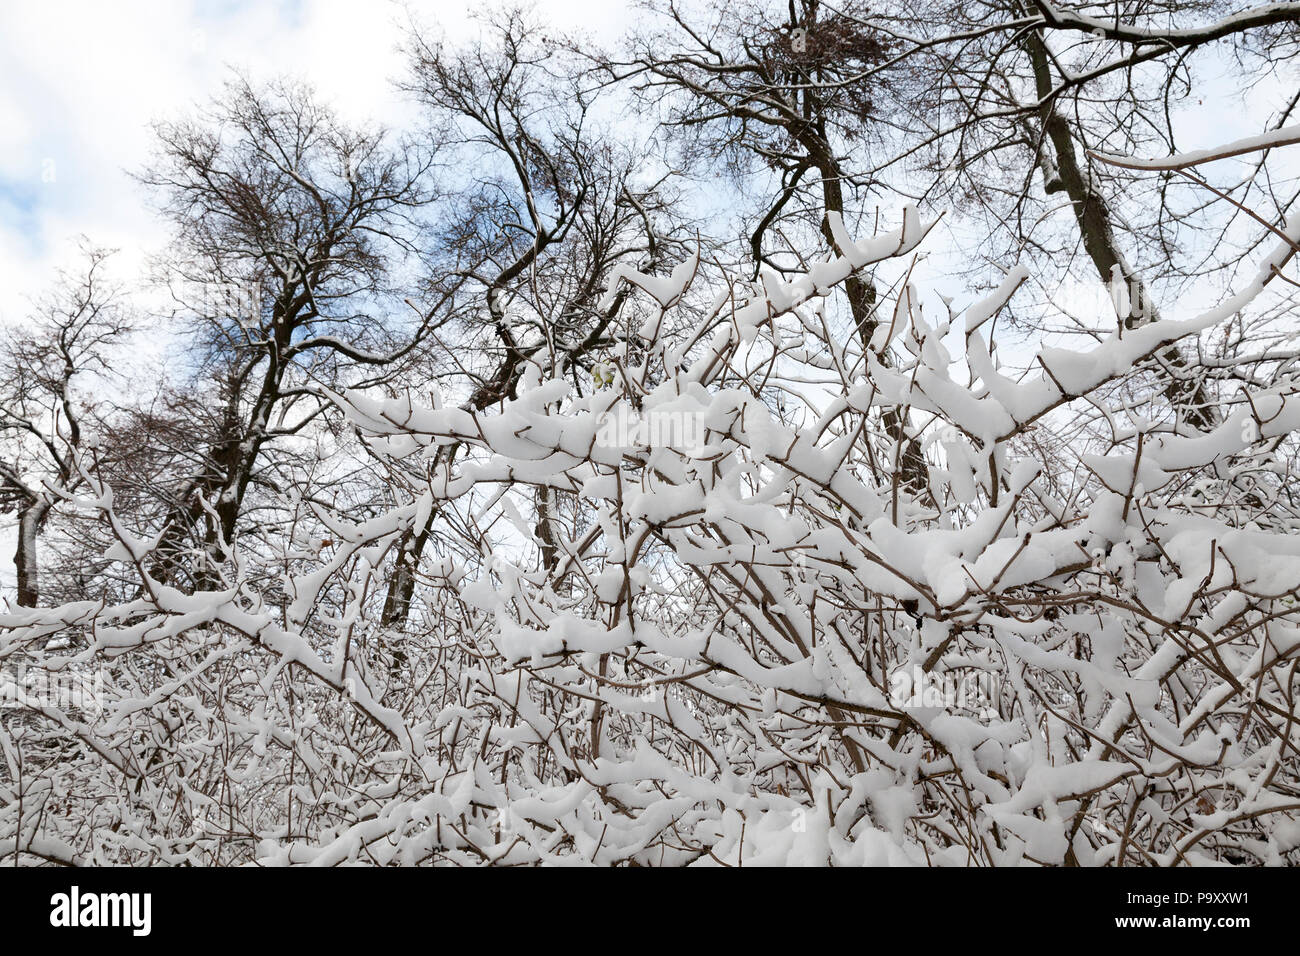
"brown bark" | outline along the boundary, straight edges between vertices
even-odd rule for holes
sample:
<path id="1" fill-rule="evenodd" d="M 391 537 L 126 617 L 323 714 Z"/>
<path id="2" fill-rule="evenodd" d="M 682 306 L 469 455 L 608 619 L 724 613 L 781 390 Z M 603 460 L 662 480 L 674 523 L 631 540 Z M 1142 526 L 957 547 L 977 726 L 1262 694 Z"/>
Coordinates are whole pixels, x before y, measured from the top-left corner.
<path id="1" fill-rule="evenodd" d="M 37 547 L 37 532 L 50 508 L 49 502 L 38 496 L 20 510 L 18 539 L 14 556 L 17 584 L 17 605 L 27 607 L 38 607 L 40 595 Z"/>
<path id="2" fill-rule="evenodd" d="M 1105 197 L 1094 187 L 1091 173 L 1080 166 L 1072 131 L 1051 97 L 1052 82 L 1047 48 L 1039 32 L 1029 31 L 1023 37 L 1031 62 L 1038 96 L 1043 102 L 1040 114 L 1043 132 L 1051 145 L 1055 161 L 1055 177 L 1048 184 L 1050 191 L 1064 191 L 1071 201 L 1082 242 L 1103 283 L 1112 288 L 1112 283 L 1121 282 L 1132 291 L 1129 314 L 1121 318 L 1125 328 L 1136 328 L 1158 318 L 1149 289 L 1141 277 L 1126 263 L 1115 238 L 1112 215 Z M 1217 419 L 1212 401 L 1201 382 L 1183 377 L 1189 370 L 1188 360 L 1176 346 L 1171 346 L 1159 353 L 1157 358 L 1164 380 L 1163 393 L 1181 419 L 1196 428 L 1206 430 L 1213 427 Z"/>

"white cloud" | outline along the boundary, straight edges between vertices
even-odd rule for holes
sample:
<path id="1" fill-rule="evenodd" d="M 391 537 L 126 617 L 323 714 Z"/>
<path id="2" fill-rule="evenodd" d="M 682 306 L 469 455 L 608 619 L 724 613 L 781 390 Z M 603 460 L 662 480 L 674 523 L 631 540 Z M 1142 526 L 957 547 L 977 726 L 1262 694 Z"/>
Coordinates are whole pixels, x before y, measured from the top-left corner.
<path id="1" fill-rule="evenodd" d="M 97 243 L 124 249 L 117 268 L 129 273 L 166 239 L 166 227 L 150 210 L 147 193 L 128 175 L 148 162 L 152 145 L 151 122 L 181 113 L 215 94 L 233 66 L 260 78 L 289 73 L 307 79 L 349 119 L 399 124 L 411 111 L 390 83 L 404 68 L 397 50 L 408 15 L 404 5 L 353 0 L 282 0 L 278 2 L 141 0 L 111 4 L 93 0 L 44 0 L 40 3 L 0 4 L 0 35 L 5 56 L 0 57 L 0 322 L 22 318 L 26 298 L 48 284 L 55 266 L 67 260 L 74 236 L 84 233 Z M 614 4 L 589 2 L 550 2 L 537 5 L 539 17 L 565 27 L 580 27 L 606 36 L 617 31 L 622 15 Z M 471 32 L 470 4 L 413 3 L 415 18 L 438 27 L 453 39 Z"/>

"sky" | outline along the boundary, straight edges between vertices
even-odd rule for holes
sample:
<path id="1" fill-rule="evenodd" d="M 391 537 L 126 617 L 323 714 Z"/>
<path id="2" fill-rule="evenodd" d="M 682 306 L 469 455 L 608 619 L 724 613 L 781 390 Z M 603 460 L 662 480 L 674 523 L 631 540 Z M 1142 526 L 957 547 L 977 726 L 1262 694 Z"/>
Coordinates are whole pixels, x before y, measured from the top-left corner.
<path id="1" fill-rule="evenodd" d="M 138 292 L 147 258 L 165 247 L 169 226 L 151 207 L 148 191 L 130 177 L 151 158 L 153 122 L 186 114 L 218 92 L 234 68 L 256 81 L 286 74 L 306 79 L 350 122 L 376 121 L 397 127 L 412 125 L 416 111 L 391 85 L 405 68 L 397 49 L 411 16 L 454 41 L 472 37 L 477 28 L 471 14 L 490 0 L 466 3 L 438 0 L 232 0 L 12 0 L 0 3 L 0 327 L 26 319 L 29 299 L 51 284 L 56 267 L 74 262 L 76 237 L 86 235 L 94 244 L 119 249 L 112 273 Z M 1295 89 L 1287 78 L 1272 77 L 1244 89 L 1226 60 L 1220 76 L 1210 76 L 1179 118 L 1180 149 L 1198 148 L 1252 134 Z M 615 40 L 626 27 L 630 0 L 533 0 L 537 19 L 559 29 L 584 31 L 604 44 Z M 912 275 L 922 289 L 933 288 L 971 301 L 964 279 L 952 278 L 958 228 L 929 244 L 940 248 Z M 0 589 L 9 575 L 10 529 L 0 524 Z M 881 207 L 886 229 L 899 210 Z M 1089 302 L 1104 300 L 1099 284 Z"/>
<path id="2" fill-rule="evenodd" d="M 233 69 L 245 71 L 254 81 L 287 74 L 308 80 L 346 121 L 376 121 L 399 128 L 415 111 L 391 85 L 404 68 L 396 50 L 411 16 L 454 40 L 472 37 L 477 28 L 470 12 L 483 3 L 374 0 L 39 0 L 35 2 L 0 2 L 0 328 L 25 321 L 31 300 L 52 284 L 56 270 L 77 261 L 76 239 L 84 234 L 96 245 L 117 249 L 110 275 L 132 291 L 142 287 L 147 258 L 165 248 L 169 228 L 151 207 L 148 191 L 131 178 L 151 159 L 153 121 L 182 116 L 217 93 Z M 534 0 L 538 19 L 604 40 L 613 40 L 624 28 L 619 6 L 598 0 Z M 13 526 L 0 521 L 0 592 L 13 585 Z"/>
<path id="3" fill-rule="evenodd" d="M 0 4 L 0 326 L 25 319 L 29 298 L 51 284 L 56 266 L 74 261 L 76 236 L 85 234 L 97 245 L 120 249 L 112 267 L 117 276 L 138 281 L 145 259 L 165 246 L 168 226 L 151 207 L 149 193 L 129 176 L 148 164 L 152 146 L 151 122 L 186 114 L 216 93 L 235 68 L 257 80 L 285 74 L 305 78 L 349 121 L 377 121 L 398 127 L 413 123 L 414 109 L 391 85 L 405 67 L 396 51 L 411 17 L 455 40 L 471 37 L 477 28 L 471 14 L 489 1 L 465 3 L 442 0 L 144 0 L 41 0 Z M 1256 133 L 1263 118 L 1291 92 L 1273 78 L 1244 93 L 1232 81 L 1202 84 L 1218 98 L 1188 111 L 1179 121 L 1186 149 Z M 585 31 L 601 42 L 614 42 L 625 27 L 631 3 L 618 0 L 534 0 L 537 19 L 560 29 Z M 939 282 L 949 270 L 941 253 L 917 277 Z"/>
<path id="4" fill-rule="evenodd" d="M 49 284 L 56 266 L 72 261 L 75 238 L 83 233 L 98 245 L 121 249 L 114 267 L 125 276 L 137 275 L 145 257 L 166 243 L 166 226 L 150 208 L 148 192 L 130 178 L 151 158 L 151 122 L 184 114 L 216 93 L 234 68 L 246 71 L 255 79 L 294 74 L 311 82 L 345 119 L 400 125 L 412 110 L 389 82 L 404 69 L 396 50 L 410 14 L 454 39 L 471 36 L 476 28 L 470 12 L 482 3 L 372 0 L 43 0 L 0 3 L 0 324 L 22 320 L 30 297 Z M 539 19 L 612 39 L 621 29 L 618 4 L 596 0 L 543 0 L 534 4 Z"/>

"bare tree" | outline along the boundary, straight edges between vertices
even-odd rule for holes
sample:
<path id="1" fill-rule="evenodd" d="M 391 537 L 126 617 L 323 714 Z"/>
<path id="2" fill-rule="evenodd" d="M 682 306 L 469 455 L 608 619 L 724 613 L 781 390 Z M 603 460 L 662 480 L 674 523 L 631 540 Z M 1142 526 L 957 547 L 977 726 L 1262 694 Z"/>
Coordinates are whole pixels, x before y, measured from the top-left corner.
<path id="1" fill-rule="evenodd" d="M 593 115 L 597 107 L 555 45 L 536 39 L 540 32 L 520 12 L 507 10 L 488 24 L 488 38 L 467 49 L 452 52 L 418 32 L 407 49 L 412 71 L 406 85 L 427 108 L 435 128 L 455 130 L 468 167 L 484 171 L 467 183 L 459 203 L 439 232 L 438 289 L 454 284 L 462 298 L 443 323 L 462 334 L 442 358 L 441 366 L 469 392 L 461 407 L 477 413 L 514 398 L 520 381 L 529 369 L 579 378 L 620 338 L 626 339 L 625 292 L 602 304 L 603 292 L 616 266 L 630 258 L 645 268 L 657 267 L 683 248 L 663 194 L 664 180 L 641 181 L 631 151 L 601 130 Z M 397 552 L 385 612 L 386 623 L 401 627 L 409 613 L 416 571 L 438 515 L 406 534 Z M 556 507 L 547 489 L 537 501 L 536 531 L 551 565 L 556 559 L 551 518 Z M 441 451 L 437 463 L 450 468 L 461 446 L 453 444 Z M 466 361 L 477 354 L 488 360 L 477 369 Z"/>
<path id="2" fill-rule="evenodd" d="M 32 323 L 10 333 L 0 369 L 0 432 L 8 448 L 0 463 L 0 505 L 18 514 L 18 538 L 14 561 L 17 577 L 17 604 L 35 607 L 41 600 L 41 568 L 37 543 L 60 494 L 73 494 L 80 483 L 76 457 L 100 440 L 102 403 L 94 401 L 95 379 L 111 375 L 111 351 L 130 330 L 118 287 L 104 276 L 111 251 L 94 247 L 83 239 L 80 246 L 83 264 L 77 271 L 61 271 L 56 286 L 37 302 Z"/>
<path id="3" fill-rule="evenodd" d="M 200 120 L 159 126 L 160 161 L 141 178 L 161 192 L 166 213 L 176 225 L 179 253 L 167 266 L 182 307 L 193 319 L 195 355 L 215 385 L 221 414 L 201 471 L 190 476 L 167 522 L 158 573 L 163 581 L 176 578 L 189 540 L 204 568 L 220 564 L 237 529 L 245 495 L 268 446 L 303 429 L 321 413 L 318 384 L 339 385 L 341 369 L 362 369 L 362 376 L 384 376 L 421 341 L 436 313 L 436 306 L 418 315 L 410 328 L 374 312 L 392 306 L 386 275 L 392 258 L 414 250 L 407 228 L 429 197 L 422 179 L 433 161 L 429 152 L 407 144 L 390 149 L 382 132 L 348 130 L 302 86 L 282 82 L 260 91 L 238 79 Z"/>
<path id="4" fill-rule="evenodd" d="M 1163 182 L 1138 196 L 1091 155 L 1098 150 L 1130 154 L 1177 149 L 1173 117 L 1178 100 L 1195 94 L 1198 55 L 1215 48 L 1258 60 L 1262 72 L 1294 58 L 1300 12 L 1287 4 L 1265 4 L 1240 13 L 1221 3 L 1155 2 L 1053 4 L 1042 0 L 1017 1 L 971 9 L 946 3 L 902 7 L 856 21 L 896 46 L 889 70 L 906 69 L 912 78 L 930 80 L 899 106 L 911 114 L 907 132 L 875 172 L 901 167 L 930 176 L 925 194 L 983 214 L 1004 255 L 1036 254 L 1044 270 L 1059 269 L 1080 246 L 1099 281 L 1114 292 L 1120 320 L 1132 329 L 1156 317 L 1161 290 L 1177 290 L 1176 277 L 1189 275 L 1177 252 L 1198 228 L 1220 238 L 1211 241 L 1217 253 L 1199 265 L 1227 271 L 1258 250 L 1258 229 L 1238 255 L 1229 254 L 1222 239 L 1223 219 L 1205 221 L 1206 206 L 1223 200 L 1231 219 L 1241 214 L 1242 201 L 1273 199 L 1252 191 L 1267 178 L 1247 174 L 1217 199 L 1200 194 L 1189 209 L 1179 209 L 1180 191 Z M 1180 351 L 1171 349 L 1157 356 L 1153 365 L 1167 406 L 1191 429 L 1208 429 L 1218 422 L 1212 378 Z M 1053 231 L 1058 196 L 1066 200 L 1074 229 Z M 1295 189 L 1279 203 L 1279 214 L 1296 201 Z M 1293 102 L 1276 121 L 1280 126 L 1297 103 Z"/>
<path id="5" fill-rule="evenodd" d="M 600 65 L 613 80 L 635 82 L 644 97 L 667 106 L 667 123 L 687 144 L 686 158 L 715 166 L 721 157 L 732 156 L 743 168 L 757 160 L 778 175 L 777 195 L 764 197 L 765 210 L 750 230 L 749 244 L 756 276 L 761 264 L 781 271 L 800 267 L 797 254 L 778 256 L 763 250 L 779 236 L 783 219 L 809 220 L 835 255 L 845 255 L 843 221 L 857 228 L 859 204 L 877 184 L 847 157 L 862 158 L 867 144 L 880 141 L 880 128 L 889 126 L 889 102 L 907 78 L 877 79 L 879 69 L 890 60 L 892 41 L 865 25 L 866 5 L 851 2 L 840 9 L 817 0 L 800 0 L 787 6 L 756 2 L 690 10 L 671 2 L 651 8 L 660 16 L 645 33 L 633 37 L 625 55 L 604 57 Z M 905 409 L 885 414 L 884 425 L 892 444 L 891 466 L 906 486 L 925 488 L 925 465 L 914 437 L 908 433 Z M 881 321 L 876 287 L 869 276 L 853 275 L 844 283 L 855 333 L 868 347 Z"/>

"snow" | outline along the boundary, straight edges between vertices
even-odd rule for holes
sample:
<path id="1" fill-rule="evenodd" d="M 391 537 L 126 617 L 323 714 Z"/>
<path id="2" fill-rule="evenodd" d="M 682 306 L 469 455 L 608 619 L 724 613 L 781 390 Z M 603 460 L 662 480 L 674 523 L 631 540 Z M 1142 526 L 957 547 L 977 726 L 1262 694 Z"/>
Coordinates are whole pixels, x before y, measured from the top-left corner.
<path id="1" fill-rule="evenodd" d="M 50 667 L 106 666 L 114 680 L 99 713 L 53 708 L 58 731 L 89 745 L 53 771 L 71 790 L 134 774 L 163 728 L 175 743 L 157 790 L 197 819 L 212 800 L 190 778 L 211 771 L 243 801 L 251 836 L 242 861 L 266 865 L 376 863 L 782 865 L 1056 864 L 1113 860 L 1129 823 L 1151 858 L 1172 863 L 1208 832 L 1231 845 L 1242 813 L 1260 814 L 1259 842 L 1288 854 L 1300 841 L 1275 780 L 1292 780 L 1274 741 L 1295 736 L 1284 676 L 1300 650 L 1300 543 L 1279 473 L 1261 467 L 1289 454 L 1300 417 L 1293 379 L 1249 387 L 1215 428 L 1200 434 L 1127 411 L 1109 391 L 1156 351 L 1220 327 L 1253 304 L 1300 239 L 1298 220 L 1233 294 L 1196 316 L 1107 332 L 1087 351 L 1043 346 L 1026 375 L 1005 375 L 992 360 L 993 321 L 1033 276 L 1020 264 L 948 321 L 926 321 L 920 284 L 899 285 L 892 323 L 870 341 L 819 342 L 815 318 L 850 274 L 914 254 L 932 227 L 910 206 L 896 229 L 855 241 L 837 216 L 827 218 L 840 254 L 784 276 L 768 270 L 739 302 L 705 289 L 698 251 L 659 276 L 620 263 L 609 276 L 605 307 L 625 290 L 644 312 L 592 389 L 536 359 L 513 397 L 481 412 L 437 392 L 326 391 L 390 483 L 365 503 L 294 498 L 296 528 L 241 536 L 218 584 L 190 593 L 151 572 L 161 535 L 127 521 L 112 489 L 90 473 L 66 504 L 112 537 L 103 557 L 131 588 L 62 606 L 0 610 L 0 662 L 41 647 Z M 416 567 L 411 617 L 395 624 L 385 609 L 397 553 L 426 528 L 433 542 Z M 189 830 L 136 843 L 108 836 L 112 854 L 149 860 L 199 858 L 213 843 Z M 60 858 L 108 859 L 107 845 L 70 828 L 49 845 Z M 905 706 L 890 694 L 895 675 L 922 675 L 938 702 Z M 912 438 L 925 459 L 917 478 L 892 465 Z M 719 326 L 675 321 L 701 301 L 713 301 Z M 1052 430 L 1110 402 L 1089 420 L 1111 431 Z M 1186 780 L 1232 806 L 1197 807 Z M 457 459 L 432 467 L 427 452 L 456 446 Z M 956 692 L 975 680 L 988 696 L 973 703 Z M 140 821 L 153 790 L 122 810 Z M 1270 721 L 1266 732 L 1238 733 L 1247 720 Z M 906 436 L 886 424 L 883 411 L 906 421 Z M 293 779 L 267 800 L 265 781 Z M 1265 473 L 1249 494 L 1236 480 Z"/>
<path id="2" fill-rule="evenodd" d="M 1167 157 L 1139 159 L 1101 152 L 1093 153 L 1097 159 L 1111 164 L 1139 170 L 1166 170 L 1179 169 L 1283 146 L 1300 143 L 1300 125 L 1291 125 L 1260 134 L 1242 138 L 1220 146 L 1171 154 Z"/>

